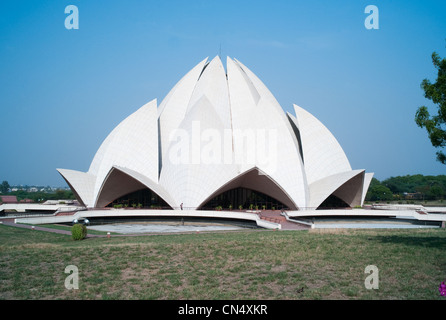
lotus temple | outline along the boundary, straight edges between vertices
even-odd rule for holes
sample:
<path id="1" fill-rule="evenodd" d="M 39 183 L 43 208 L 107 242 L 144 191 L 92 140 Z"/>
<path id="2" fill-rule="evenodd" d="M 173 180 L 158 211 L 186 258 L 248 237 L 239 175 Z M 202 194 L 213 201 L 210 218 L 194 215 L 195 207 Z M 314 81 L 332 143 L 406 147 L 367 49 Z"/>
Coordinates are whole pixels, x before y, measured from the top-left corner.
<path id="1" fill-rule="evenodd" d="M 227 57 L 226 69 L 218 56 L 210 61 L 206 58 L 188 72 L 171 90 L 158 106 L 156 98 L 146 104 L 122 121 L 105 139 L 95 155 L 87 172 L 64 169 L 58 169 L 81 204 L 87 208 L 128 207 L 137 205 L 147 208 L 202 210 L 220 208 L 247 209 L 251 208 L 303 210 L 337 207 L 349 208 L 362 205 L 373 174 L 361 169 L 352 169 L 346 154 L 332 133 L 315 117 L 305 109 L 294 104 L 294 114 L 285 112 L 273 95 L 258 77 L 240 61 Z"/>
<path id="2" fill-rule="evenodd" d="M 297 230 L 312 228 L 402 228 L 446 227 L 446 209 L 413 205 L 364 204 L 365 196 L 373 175 L 362 169 L 352 169 L 346 154 L 334 136 L 319 120 L 306 110 L 294 104 L 294 113 L 286 112 L 259 78 L 240 61 L 227 57 L 225 68 L 219 56 L 209 61 L 203 60 L 179 80 L 158 106 L 156 98 L 146 104 L 125 119 L 109 133 L 98 149 L 87 172 L 65 169 L 57 169 L 77 198 L 72 204 L 61 201 L 54 203 L 0 204 L 0 223 L 13 219 L 15 224 L 70 224 L 79 222 L 89 224 L 91 228 L 105 228 L 113 232 L 185 232 L 192 229 L 220 230 L 234 227 Z"/>

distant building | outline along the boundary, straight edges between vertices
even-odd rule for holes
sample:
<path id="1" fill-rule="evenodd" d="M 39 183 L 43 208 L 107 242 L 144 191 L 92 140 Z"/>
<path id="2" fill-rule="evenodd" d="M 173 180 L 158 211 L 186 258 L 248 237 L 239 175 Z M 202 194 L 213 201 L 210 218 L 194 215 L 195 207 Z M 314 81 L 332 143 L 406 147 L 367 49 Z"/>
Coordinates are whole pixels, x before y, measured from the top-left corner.
<path id="1" fill-rule="evenodd" d="M 413 193 L 404 192 L 404 195 L 405 199 L 421 199 L 423 198 L 423 194 L 421 192 L 417 192 Z"/>
<path id="2" fill-rule="evenodd" d="M 4 195 L 0 196 L 0 202 L 1 202 L 5 204 L 10 203 L 18 203 L 17 197 L 16 196 L 8 195 Z"/>

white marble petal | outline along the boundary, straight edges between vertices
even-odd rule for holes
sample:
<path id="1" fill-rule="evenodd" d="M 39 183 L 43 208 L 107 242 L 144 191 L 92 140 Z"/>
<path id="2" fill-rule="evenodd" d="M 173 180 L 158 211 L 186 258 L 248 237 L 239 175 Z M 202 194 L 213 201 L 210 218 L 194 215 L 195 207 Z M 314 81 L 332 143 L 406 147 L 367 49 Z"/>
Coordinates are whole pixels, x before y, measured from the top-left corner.
<path id="1" fill-rule="evenodd" d="M 369 185 L 373 175 L 361 170 L 353 170 L 340 144 L 329 130 L 317 119 L 307 111 L 294 104 L 295 115 L 285 113 L 273 95 L 259 78 L 240 61 L 227 58 L 227 72 L 218 56 L 208 62 L 207 57 L 189 71 L 172 89 L 157 108 L 157 100 L 152 100 L 122 121 L 106 138 L 97 151 L 87 173 L 64 169 L 58 169 L 80 201 L 89 207 L 96 206 L 102 207 L 130 192 L 144 188 L 149 188 L 175 209 L 182 203 L 184 207 L 198 209 L 215 196 L 232 188 L 244 187 L 264 193 L 280 201 L 292 209 L 316 208 L 332 194 L 351 206 L 362 205 Z"/>

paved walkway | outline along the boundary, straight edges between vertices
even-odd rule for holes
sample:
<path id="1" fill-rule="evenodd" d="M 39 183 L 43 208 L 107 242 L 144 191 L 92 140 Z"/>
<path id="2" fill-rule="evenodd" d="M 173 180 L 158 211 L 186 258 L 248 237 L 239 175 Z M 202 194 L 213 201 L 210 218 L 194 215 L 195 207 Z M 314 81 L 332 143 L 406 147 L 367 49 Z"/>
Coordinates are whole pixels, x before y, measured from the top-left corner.
<path id="1" fill-rule="evenodd" d="M 61 234 L 70 235 L 71 237 L 71 231 L 58 229 L 41 227 L 39 226 L 34 226 L 22 224 L 18 224 L 10 221 L 4 221 L 3 219 L 3 225 L 7 225 L 10 226 L 23 228 L 28 229 L 32 229 L 42 231 L 51 232 Z M 105 235 L 104 235 L 87 234 L 87 238 L 100 237 L 105 237 Z"/>
<path id="2" fill-rule="evenodd" d="M 305 230 L 309 229 L 309 226 L 302 224 L 292 222 L 288 221 L 285 217 L 281 215 L 279 210 L 264 210 L 259 213 L 260 218 L 265 220 L 281 224 L 281 230 Z M 23 224 L 14 223 L 14 218 L 10 219 L 3 219 L 2 222 L 5 226 L 6 225 L 28 229 L 32 229 L 36 230 L 56 233 L 60 234 L 71 235 L 71 231 L 52 228 L 47 228 L 38 226 L 34 226 Z M 156 233 L 145 234 L 141 233 L 136 234 L 130 234 L 112 235 L 115 236 L 133 236 L 152 235 Z M 87 238 L 107 237 L 107 235 L 87 234 Z"/>
<path id="3" fill-rule="evenodd" d="M 263 219 L 281 224 L 282 230 L 306 230 L 310 228 L 308 225 L 302 224 L 295 222 L 291 222 L 287 220 L 284 216 L 282 216 L 280 211 L 278 210 L 262 210 L 259 215 Z"/>

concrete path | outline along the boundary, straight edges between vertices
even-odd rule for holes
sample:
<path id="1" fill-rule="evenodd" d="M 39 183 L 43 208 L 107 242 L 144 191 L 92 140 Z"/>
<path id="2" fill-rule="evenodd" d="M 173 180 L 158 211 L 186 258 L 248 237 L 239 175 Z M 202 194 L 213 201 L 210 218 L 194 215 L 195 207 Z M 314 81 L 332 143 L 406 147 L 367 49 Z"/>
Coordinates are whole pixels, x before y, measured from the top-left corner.
<path id="1" fill-rule="evenodd" d="M 262 219 L 276 223 L 281 223 L 281 230 L 305 230 L 309 229 L 309 226 L 302 224 L 292 222 L 288 221 L 285 217 L 281 215 L 279 210 L 264 210 L 259 213 L 259 215 Z M 39 226 L 33 226 L 26 224 L 14 223 L 14 219 L 3 219 L 2 222 L 5 225 L 23 228 L 28 229 L 32 229 L 41 231 L 50 232 L 67 235 L 71 235 L 71 231 L 67 230 L 63 230 L 51 228 L 47 228 Z M 147 234 L 141 233 L 135 234 L 127 234 L 113 235 L 113 237 L 118 236 L 134 236 L 153 235 L 158 233 L 151 233 Z M 87 234 L 87 238 L 108 237 L 106 235 Z"/>
<path id="2" fill-rule="evenodd" d="M 281 230 L 306 230 L 310 228 L 308 225 L 301 224 L 297 222 L 291 222 L 287 220 L 284 216 L 282 216 L 280 211 L 278 210 L 264 210 L 259 213 L 259 214 L 261 218 L 267 220 L 281 224 Z"/>
<path id="3" fill-rule="evenodd" d="M 51 228 L 47 228 L 38 226 L 34 226 L 22 224 L 18 224 L 10 221 L 3 221 L 3 225 L 11 226 L 16 227 L 34 230 L 50 232 L 59 234 L 70 235 L 71 237 L 71 231 Z M 101 235 L 87 234 L 87 238 L 101 237 L 105 237 L 105 235 Z"/>

